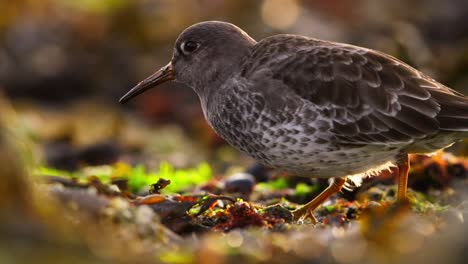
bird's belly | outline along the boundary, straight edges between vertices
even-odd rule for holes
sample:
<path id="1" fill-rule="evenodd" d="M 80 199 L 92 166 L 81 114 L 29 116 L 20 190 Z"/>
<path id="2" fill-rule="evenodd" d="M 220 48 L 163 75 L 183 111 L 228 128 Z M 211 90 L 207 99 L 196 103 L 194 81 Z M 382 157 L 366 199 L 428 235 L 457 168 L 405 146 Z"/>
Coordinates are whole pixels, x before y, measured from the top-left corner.
<path id="1" fill-rule="evenodd" d="M 386 163 L 394 161 L 398 151 L 385 149 L 380 146 L 339 146 L 332 141 L 325 138 L 324 134 L 318 133 L 310 133 L 304 132 L 304 127 L 286 126 L 250 130 L 248 129 L 237 129 L 231 126 L 228 131 L 223 129 L 218 132 L 225 140 L 237 149 L 249 155 L 264 165 L 301 176 L 328 178 L 359 174 L 364 173 Z"/>
<path id="2" fill-rule="evenodd" d="M 267 157 L 263 163 L 277 169 L 295 174 L 301 176 L 323 178 L 340 177 L 365 173 L 385 164 L 394 162 L 398 152 L 396 151 L 382 151 L 382 148 L 379 149 L 374 146 L 367 146 L 352 148 L 336 148 L 331 147 L 325 148 L 321 146 L 304 147 L 299 149 L 294 148 L 282 149 L 265 149 L 262 154 Z"/>

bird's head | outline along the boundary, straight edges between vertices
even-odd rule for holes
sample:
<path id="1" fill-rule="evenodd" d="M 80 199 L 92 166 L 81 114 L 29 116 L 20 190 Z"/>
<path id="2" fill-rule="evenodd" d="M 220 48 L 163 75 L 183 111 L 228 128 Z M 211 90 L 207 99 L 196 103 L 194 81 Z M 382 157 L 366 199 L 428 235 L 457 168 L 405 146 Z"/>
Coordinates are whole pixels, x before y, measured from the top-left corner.
<path id="1" fill-rule="evenodd" d="M 222 82 L 235 71 L 236 67 L 240 66 L 241 59 L 247 54 L 256 42 L 242 30 L 236 26 L 230 23 L 214 21 L 196 23 L 188 28 L 181 33 L 176 41 L 171 62 L 144 80 L 139 83 L 120 99 L 120 103 L 124 103 L 139 94 L 160 84 L 170 80 L 174 80 L 185 84 L 191 87 L 200 95 L 206 94 L 206 90 Z"/>

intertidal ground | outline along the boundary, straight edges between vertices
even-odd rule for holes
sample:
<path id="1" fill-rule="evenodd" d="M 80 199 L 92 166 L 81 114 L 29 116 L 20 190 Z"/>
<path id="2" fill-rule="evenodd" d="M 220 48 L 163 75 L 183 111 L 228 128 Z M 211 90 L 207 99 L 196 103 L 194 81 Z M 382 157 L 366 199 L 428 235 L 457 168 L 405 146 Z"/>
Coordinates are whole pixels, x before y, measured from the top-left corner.
<path id="1" fill-rule="evenodd" d="M 265 169 L 234 150 L 213 133 L 205 121 L 197 97 L 190 88 L 175 82 L 165 84 L 123 106 L 118 104 L 119 98 L 131 87 L 169 61 L 176 37 L 185 27 L 201 21 L 222 20 L 236 24 L 258 40 L 276 34 L 291 33 L 366 47 L 392 55 L 461 93 L 468 94 L 468 1 L 457 0 L 435 1 L 381 1 L 365 0 L 301 1 L 297 0 L 223 1 L 109 0 L 94 1 L 17 0 L 0 2 L 0 263 L 240 263 L 465 263 L 467 258 L 467 162 L 468 144 L 461 142 L 449 149 L 432 157 L 412 156 L 409 183 L 410 204 L 394 204 L 396 188 L 394 170 L 366 180 L 361 187 L 343 191 L 332 197 L 314 212 L 318 224 L 292 222 L 290 211 L 307 202 L 328 185 L 328 181 L 297 177 Z"/>
<path id="2" fill-rule="evenodd" d="M 465 219 L 468 215 L 467 193 L 468 181 L 467 177 L 468 161 L 461 157 L 465 147 L 463 143 L 452 149 L 458 156 L 451 153 L 439 153 L 433 157 L 411 156 L 410 204 L 395 204 L 395 171 L 386 171 L 375 177 L 366 179 L 361 187 L 344 190 L 327 201 L 315 212 L 318 224 L 292 222 L 291 210 L 306 202 L 328 185 L 327 181 L 313 180 L 274 172 L 245 160 L 225 147 L 205 156 L 201 150 L 197 156 L 197 143 L 170 127 L 136 127 L 134 121 L 131 127 L 109 128 L 110 133 L 130 134 L 127 129 L 139 130 L 139 134 L 152 134 L 157 148 L 142 144 L 142 148 L 162 149 L 160 144 L 165 144 L 166 150 L 163 156 L 146 149 L 138 155 L 123 140 L 86 147 L 44 144 L 64 131 L 58 132 L 70 119 L 55 119 L 46 130 L 40 121 L 37 126 L 31 120 L 40 120 L 41 108 L 30 111 L 18 106 L 17 115 L 3 106 L 2 111 L 8 114 L 8 129 L 3 129 L 2 148 L 2 213 L 1 259 L 8 261 L 22 261 L 39 260 L 47 263 L 51 261 L 106 262 L 151 262 L 174 263 L 208 262 L 219 263 L 242 261 L 281 263 L 287 261 L 294 262 L 325 261 L 337 263 L 382 263 L 398 261 L 412 263 L 429 259 L 429 263 L 438 263 L 441 259 L 455 262 L 463 259 L 465 252 L 460 249 L 468 244 L 462 234 L 466 231 Z M 75 140 L 89 129 L 77 129 L 68 136 Z M 30 158 L 41 152 L 49 165 Z M 11 124 L 24 128 L 24 133 L 11 133 Z M 75 109 L 76 121 L 80 115 L 90 119 L 103 117 L 90 117 Z M 28 144 L 21 144 L 28 134 L 36 135 Z M 100 120 L 101 129 L 115 123 Z M 172 162 L 163 161 L 164 157 L 173 158 Z M 170 141 L 187 143 L 171 145 Z M 26 249 L 29 254 L 19 254 Z M 88 123 L 99 123 L 88 119 Z"/>

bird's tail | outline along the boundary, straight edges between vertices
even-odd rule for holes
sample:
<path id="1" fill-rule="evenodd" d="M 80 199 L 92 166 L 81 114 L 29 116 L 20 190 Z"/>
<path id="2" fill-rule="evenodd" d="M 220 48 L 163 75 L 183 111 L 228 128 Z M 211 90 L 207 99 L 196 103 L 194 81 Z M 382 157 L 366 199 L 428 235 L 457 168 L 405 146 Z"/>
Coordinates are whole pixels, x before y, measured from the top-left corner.
<path id="1" fill-rule="evenodd" d="M 439 113 L 436 118 L 439 122 L 441 130 L 459 132 L 468 132 L 468 97 L 456 92 L 449 92 L 442 90 L 432 90 L 431 93 L 432 97 L 440 104 L 441 109 Z"/>

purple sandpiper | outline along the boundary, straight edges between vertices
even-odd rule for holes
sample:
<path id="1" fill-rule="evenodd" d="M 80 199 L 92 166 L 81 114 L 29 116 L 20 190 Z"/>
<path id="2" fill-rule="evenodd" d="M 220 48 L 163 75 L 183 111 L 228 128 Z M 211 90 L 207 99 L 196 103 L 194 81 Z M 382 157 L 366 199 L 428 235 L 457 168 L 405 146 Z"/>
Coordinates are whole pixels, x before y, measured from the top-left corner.
<path id="1" fill-rule="evenodd" d="M 177 39 L 171 62 L 137 85 L 119 100 L 122 104 L 135 96 L 166 81 L 174 80 L 188 85 L 198 94 L 206 120 L 217 133 L 231 145 L 267 166 L 306 177 L 334 178 L 332 184 L 314 199 L 292 213 L 295 219 L 313 218 L 313 210 L 344 186 L 346 179 L 368 175 L 393 165 L 399 166 L 397 200 L 405 201 L 409 166 L 408 153 L 432 153 L 466 137 L 468 133 L 468 97 L 449 88 L 392 56 L 370 49 L 296 35 L 275 35 L 257 42 L 241 29 L 230 23 L 211 21 L 193 25 L 184 30 Z"/>

